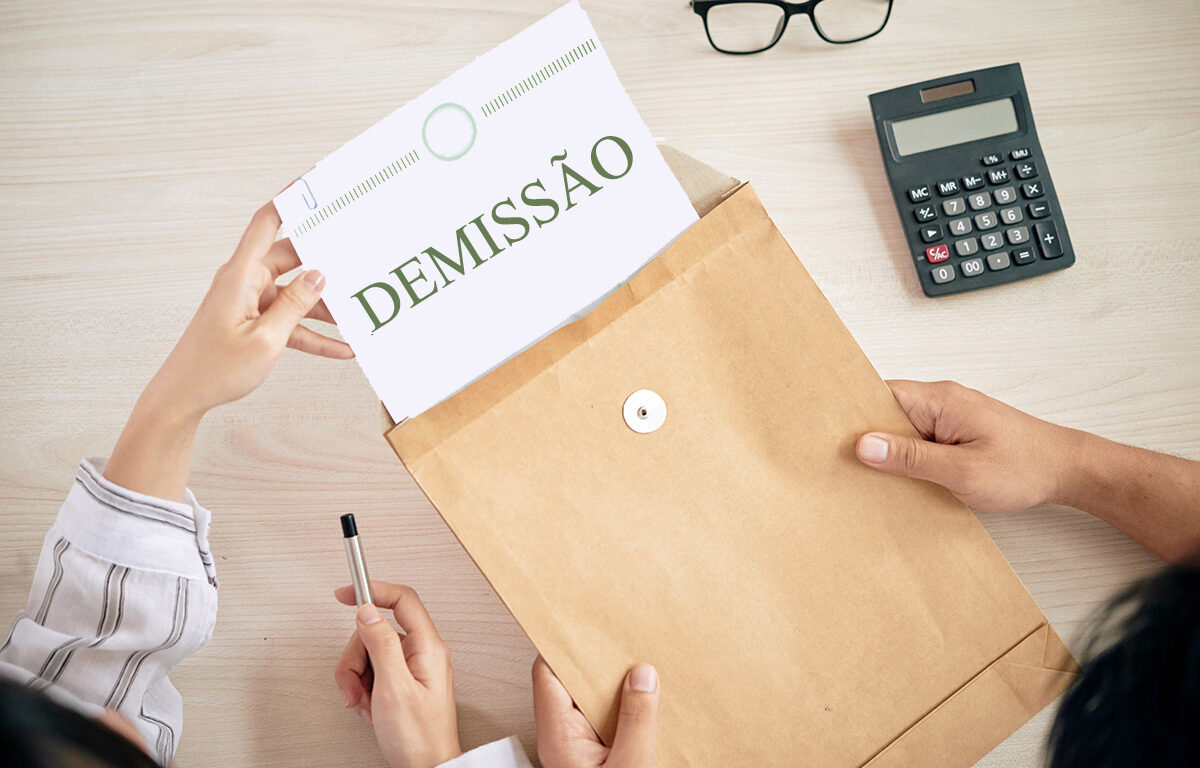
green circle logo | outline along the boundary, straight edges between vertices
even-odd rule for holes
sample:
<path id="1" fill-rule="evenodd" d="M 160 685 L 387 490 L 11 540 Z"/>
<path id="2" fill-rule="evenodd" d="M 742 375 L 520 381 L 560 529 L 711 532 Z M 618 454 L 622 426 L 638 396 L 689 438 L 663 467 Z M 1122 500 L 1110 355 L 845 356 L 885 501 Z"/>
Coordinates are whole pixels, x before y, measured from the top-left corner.
<path id="1" fill-rule="evenodd" d="M 444 161 L 452 161 L 463 157 L 472 147 L 475 142 L 477 134 L 476 123 L 468 110 L 457 103 L 443 103 L 432 110 L 425 119 L 422 130 L 423 143 L 432 156 Z"/>

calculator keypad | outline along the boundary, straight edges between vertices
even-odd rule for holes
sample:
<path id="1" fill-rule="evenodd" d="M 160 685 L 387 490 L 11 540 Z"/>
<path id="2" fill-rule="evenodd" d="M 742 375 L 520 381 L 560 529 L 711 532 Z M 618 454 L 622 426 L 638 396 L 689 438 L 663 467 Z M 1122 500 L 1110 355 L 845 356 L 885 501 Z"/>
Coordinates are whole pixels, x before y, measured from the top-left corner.
<path id="1" fill-rule="evenodd" d="M 1028 147 L 984 156 L 982 170 L 908 189 L 907 196 L 912 205 L 910 216 L 919 238 L 923 243 L 923 260 L 934 284 L 943 285 L 960 279 L 970 282 L 981 275 L 1026 267 L 1042 259 L 1059 258 L 1063 252 L 1050 203 L 1044 198 L 1048 191 Z"/>

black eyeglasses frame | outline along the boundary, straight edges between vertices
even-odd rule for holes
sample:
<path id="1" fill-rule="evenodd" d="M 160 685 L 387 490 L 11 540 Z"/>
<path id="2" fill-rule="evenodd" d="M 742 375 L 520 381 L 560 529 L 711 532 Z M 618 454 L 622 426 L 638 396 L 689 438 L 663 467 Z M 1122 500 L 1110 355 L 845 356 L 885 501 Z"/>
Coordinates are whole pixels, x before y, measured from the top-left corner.
<path id="1" fill-rule="evenodd" d="M 830 44 L 841 45 L 860 42 L 878 34 L 887 26 L 895 0 L 889 0 L 886 14 L 879 28 L 870 34 L 847 40 L 831 40 L 821 29 L 815 18 L 814 10 L 823 0 L 811 0 L 796 3 L 783 0 L 690 0 L 690 4 L 694 12 L 702 17 L 705 28 L 706 36 L 714 50 L 727 55 L 749 55 L 763 52 L 775 46 L 784 36 L 790 17 L 800 14 L 808 16 L 814 30 L 822 40 Z M 758 49 L 746 51 L 735 51 L 723 49 L 716 44 L 709 29 L 707 13 L 713 6 L 740 4 L 756 4 L 776 6 L 782 10 L 784 15 L 776 36 L 768 45 Z"/>

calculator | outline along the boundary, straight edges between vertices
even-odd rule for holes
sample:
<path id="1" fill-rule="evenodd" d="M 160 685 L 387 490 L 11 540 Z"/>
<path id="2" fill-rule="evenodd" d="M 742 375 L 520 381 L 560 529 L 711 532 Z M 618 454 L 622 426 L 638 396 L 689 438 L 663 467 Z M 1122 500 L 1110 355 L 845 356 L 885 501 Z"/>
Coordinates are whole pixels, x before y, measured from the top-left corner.
<path id="1" fill-rule="evenodd" d="M 933 297 L 1007 283 L 1070 267 L 1075 259 L 1062 212 L 1037 135 L 1019 63 L 941 78 L 872 94 L 869 98 L 886 171 L 924 294 Z"/>

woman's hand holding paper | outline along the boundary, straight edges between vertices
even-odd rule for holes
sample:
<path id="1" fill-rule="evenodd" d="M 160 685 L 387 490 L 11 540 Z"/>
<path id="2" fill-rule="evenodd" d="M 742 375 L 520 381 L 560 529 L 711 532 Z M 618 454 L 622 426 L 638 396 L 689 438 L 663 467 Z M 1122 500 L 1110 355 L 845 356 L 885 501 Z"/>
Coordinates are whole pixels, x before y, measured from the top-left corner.
<path id="1" fill-rule="evenodd" d="M 315 270 L 304 272 L 283 288 L 275 284 L 276 278 L 301 264 L 289 239 L 274 240 L 281 222 L 273 204 L 269 203 L 256 212 L 231 259 L 218 269 L 210 288 L 193 319 L 151 385 L 172 393 L 175 400 L 196 414 L 242 397 L 258 387 L 270 372 L 285 346 L 320 356 L 343 359 L 354 357 L 347 343 L 329 338 L 299 324 L 305 317 L 334 322 L 320 299 L 325 277 Z"/>
<path id="2" fill-rule="evenodd" d="M 230 260 L 217 270 L 212 285 L 178 343 L 139 399 L 105 469 L 105 477 L 123 487 L 158 498 L 183 499 L 193 439 L 201 418 L 213 407 L 239 399 L 255 389 L 266 378 L 286 346 L 325 357 L 346 359 L 354 356 L 347 343 L 327 337 L 299 324 L 306 317 L 333 322 L 320 297 L 325 278 L 317 271 L 305 271 L 285 287 L 276 286 L 274 279 L 300 265 L 289 239 L 275 240 L 281 221 L 272 202 L 257 210 Z"/>
<path id="3" fill-rule="evenodd" d="M 390 609 L 404 634 L 400 636 L 372 604 L 363 605 L 358 611 L 356 627 L 335 669 L 335 679 L 348 707 L 355 708 L 372 728 L 390 768 L 432 768 L 461 755 L 449 652 L 417 594 L 411 587 L 372 581 L 371 590 L 378 606 Z M 352 585 L 336 590 L 337 600 L 348 605 L 356 604 Z"/>
<path id="4" fill-rule="evenodd" d="M 612 747 L 605 747 L 589 723 L 543 658 L 539 655 L 532 669 L 538 756 L 544 768 L 653 768 L 657 765 L 656 753 L 659 685 L 656 669 L 647 664 L 638 664 L 628 672 L 622 686 L 617 728 Z"/>

